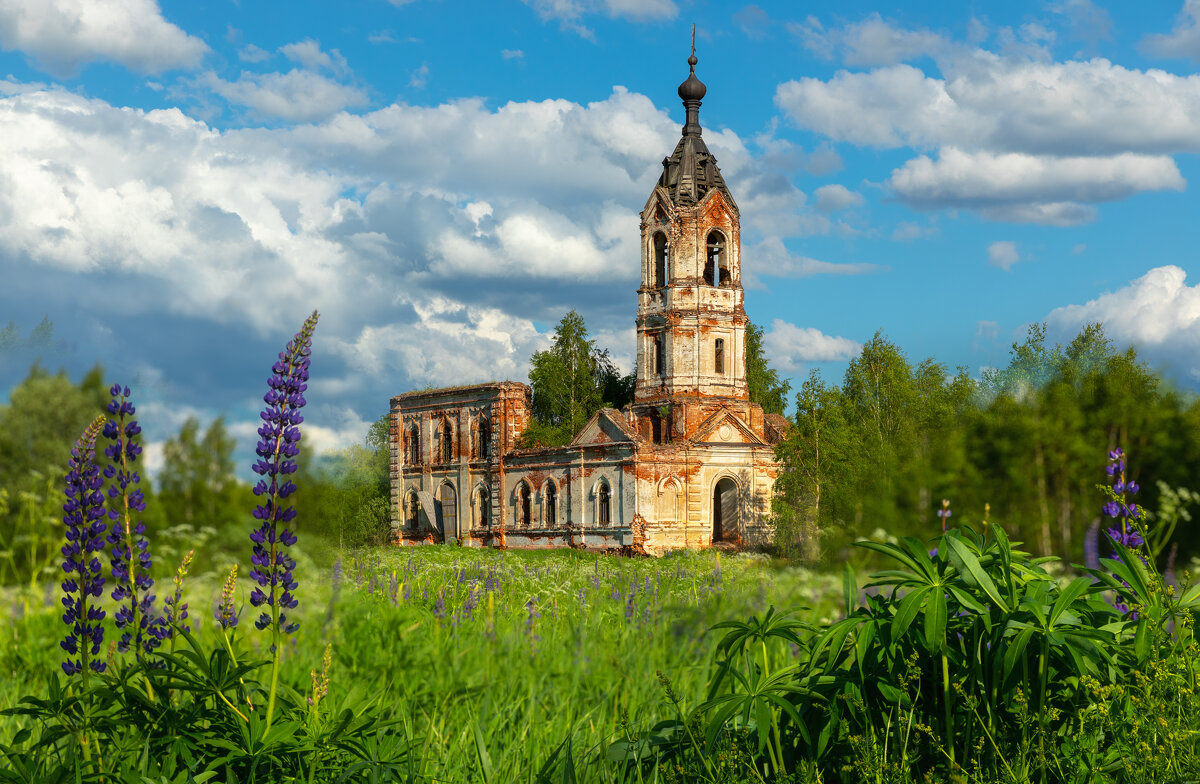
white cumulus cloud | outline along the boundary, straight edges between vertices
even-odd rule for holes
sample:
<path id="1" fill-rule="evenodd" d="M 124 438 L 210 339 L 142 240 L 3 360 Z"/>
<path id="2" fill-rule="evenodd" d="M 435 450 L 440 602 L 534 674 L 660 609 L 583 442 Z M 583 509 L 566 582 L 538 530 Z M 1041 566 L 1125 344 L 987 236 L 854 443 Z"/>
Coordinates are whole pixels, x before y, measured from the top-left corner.
<path id="1" fill-rule="evenodd" d="M 113 61 L 139 73 L 157 73 L 178 68 L 192 68 L 198 65 L 208 48 L 200 39 L 189 35 L 176 25 L 165 20 L 156 0 L 0 0 L 0 48 L 25 52 L 32 57 L 41 69 L 60 77 L 70 76 L 86 63 L 100 61 Z"/>
<path id="2" fill-rule="evenodd" d="M 990 244 L 987 249 L 988 259 L 989 264 L 1000 268 L 1006 271 L 1010 271 L 1013 265 L 1021 259 L 1015 242 L 1009 241 L 997 241 Z"/>
<path id="3" fill-rule="evenodd" d="M 774 319 L 764 338 L 765 351 L 782 370 L 793 372 L 801 370 L 805 363 L 849 360 L 862 351 L 862 344 L 847 338 L 827 335 L 813 327 L 800 327 L 780 319 Z"/>
<path id="4" fill-rule="evenodd" d="M 910 160 L 893 172 L 887 183 L 898 196 L 911 205 L 922 208 L 959 206 L 982 209 L 1037 205 L 1061 205 L 1104 202 L 1125 198 L 1139 191 L 1183 190 L 1185 182 L 1171 157 L 1130 154 L 1102 157 L 1061 157 L 1015 153 L 968 152 L 957 148 L 943 148 L 936 161 L 923 155 Z M 1077 222 L 1058 210 L 1047 213 L 1041 220 L 1034 215 L 1024 215 L 1024 221 L 1054 223 Z M 1003 213 L 994 213 L 994 217 L 1003 217 Z"/>
<path id="5" fill-rule="evenodd" d="M 1186 271 L 1176 266 L 1170 265 L 1152 269 L 1121 288 L 1104 294 L 1081 305 L 1068 305 L 1053 310 L 1046 319 L 1048 329 L 1055 339 L 1069 339 L 1087 322 L 1101 322 L 1108 337 L 1118 344 L 1131 344 L 1137 348 L 1140 355 L 1154 363 L 1180 368 L 1195 381 L 1200 380 L 1200 284 L 1189 286 L 1186 282 Z"/>
<path id="6" fill-rule="evenodd" d="M 231 103 L 248 108 L 261 118 L 280 118 L 292 121 L 310 121 L 323 118 L 347 108 L 364 105 L 367 101 L 366 93 L 355 87 L 341 83 L 309 70 L 293 69 L 287 72 L 258 73 L 242 72 L 237 81 L 226 81 L 210 71 L 201 76 L 198 82 Z"/>
<path id="7" fill-rule="evenodd" d="M 831 184 L 817 188 L 815 192 L 817 199 L 817 209 L 823 212 L 833 212 L 856 206 L 861 206 L 864 202 L 863 196 L 859 193 L 852 191 L 840 184 Z"/>

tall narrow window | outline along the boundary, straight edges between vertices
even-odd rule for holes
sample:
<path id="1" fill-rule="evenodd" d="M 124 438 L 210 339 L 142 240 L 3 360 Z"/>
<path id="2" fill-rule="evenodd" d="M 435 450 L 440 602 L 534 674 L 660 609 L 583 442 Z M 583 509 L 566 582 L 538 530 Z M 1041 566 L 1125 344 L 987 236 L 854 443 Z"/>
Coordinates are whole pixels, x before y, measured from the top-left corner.
<path id="1" fill-rule="evenodd" d="M 518 492 L 519 510 L 518 508 L 519 523 L 524 526 L 529 526 L 531 521 L 531 494 L 528 484 L 522 482 Z"/>
<path id="2" fill-rule="evenodd" d="M 543 498 L 544 518 L 546 527 L 553 527 L 556 523 L 556 508 L 557 498 L 556 487 L 553 482 L 547 482 L 545 489 Z"/>
<path id="3" fill-rule="evenodd" d="M 608 525 L 610 522 L 610 496 L 608 487 L 606 483 L 601 482 L 598 491 L 597 518 L 598 525 Z"/>
<path id="4" fill-rule="evenodd" d="M 653 243 L 654 257 L 654 279 L 653 283 L 654 287 L 659 288 L 666 286 L 668 283 L 668 246 L 666 236 L 660 232 L 654 235 Z"/>
<path id="5" fill-rule="evenodd" d="M 710 286 L 726 286 L 730 284 L 731 280 L 728 267 L 726 242 L 723 235 L 717 231 L 713 231 L 708 234 L 706 245 L 706 259 L 704 277 L 706 284 Z"/>
<path id="6" fill-rule="evenodd" d="M 485 487 L 479 487 L 476 492 L 476 518 L 478 522 L 478 527 L 484 528 L 488 526 L 489 522 L 489 515 L 490 503 L 488 491 Z"/>
<path id="7" fill-rule="evenodd" d="M 715 372 L 720 375 L 725 374 L 725 366 L 724 343 L 723 339 L 717 338 L 715 341 L 715 353 L 714 360 Z"/>
<path id="8" fill-rule="evenodd" d="M 661 335 L 655 335 L 653 338 L 652 348 L 654 356 L 653 359 L 653 365 L 656 375 L 661 376 L 665 375 L 665 360 L 663 348 L 663 340 Z"/>
<path id="9" fill-rule="evenodd" d="M 418 497 L 415 493 L 410 493 L 407 498 L 406 521 L 406 527 L 412 530 L 416 530 L 418 526 L 419 516 L 419 509 L 420 509 Z"/>
<path id="10" fill-rule="evenodd" d="M 419 429 L 416 424 L 412 424 L 408 429 L 407 444 L 408 449 L 407 454 L 407 461 L 409 465 L 415 466 L 420 464 L 420 440 Z"/>
<path id="11" fill-rule="evenodd" d="M 453 450 L 452 427 L 451 422 L 448 418 L 443 420 L 441 425 L 440 456 L 443 463 L 450 463 L 453 459 Z"/>
<path id="12" fill-rule="evenodd" d="M 486 460 L 492 455 L 492 426 L 488 421 L 484 414 L 479 414 L 479 429 L 475 431 L 475 447 L 479 455 L 479 460 Z"/>

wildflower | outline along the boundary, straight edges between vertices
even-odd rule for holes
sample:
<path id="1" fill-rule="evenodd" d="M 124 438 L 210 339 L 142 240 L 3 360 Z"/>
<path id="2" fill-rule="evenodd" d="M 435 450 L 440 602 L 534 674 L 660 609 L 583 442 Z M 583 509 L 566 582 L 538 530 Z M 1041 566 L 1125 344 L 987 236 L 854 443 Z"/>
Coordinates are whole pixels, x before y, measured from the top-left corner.
<path id="1" fill-rule="evenodd" d="M 941 519 L 942 525 L 942 532 L 945 533 L 947 529 L 948 519 L 952 516 L 952 511 L 949 507 L 950 503 L 948 499 L 942 499 L 942 508 L 936 511 L 937 516 Z"/>
<path id="2" fill-rule="evenodd" d="M 110 561 L 114 586 L 111 597 L 120 604 L 114 617 L 116 628 L 124 631 L 117 646 L 119 653 L 129 652 L 131 645 L 138 656 L 152 652 L 169 632 L 169 628 L 154 612 L 153 580 L 150 575 L 152 566 L 143 521 L 132 519 L 132 513 L 145 511 L 144 495 L 138 487 L 140 476 L 132 467 L 143 448 L 133 440 L 141 431 L 136 421 L 131 418 L 136 409 L 129 400 L 130 389 L 115 383 L 109 390 L 111 398 L 106 410 L 113 416 L 104 424 L 103 435 L 112 442 L 104 450 L 111 463 L 104 468 L 104 475 L 110 482 L 108 490 L 110 527 L 107 541 L 111 545 Z"/>
<path id="3" fill-rule="evenodd" d="M 190 631 L 190 626 L 181 624 L 188 618 L 188 607 L 186 603 L 182 603 L 182 588 L 184 579 L 189 572 L 194 553 L 192 549 L 184 555 L 173 579 L 175 590 L 173 596 L 164 600 L 164 618 L 167 625 L 168 636 L 174 637 L 176 628 L 186 631 Z"/>
<path id="4" fill-rule="evenodd" d="M 445 602 L 443 592 L 439 590 L 437 598 L 433 608 L 433 615 L 440 621 L 445 615 Z"/>
<path id="5" fill-rule="evenodd" d="M 1120 521 L 1118 525 L 1108 528 L 1106 532 L 1113 541 L 1131 549 L 1139 548 L 1146 542 L 1131 522 L 1139 518 L 1141 511 L 1135 503 L 1127 503 L 1127 496 L 1134 494 L 1140 489 L 1136 482 L 1126 481 L 1125 475 L 1126 467 L 1125 455 L 1122 449 L 1118 448 L 1109 452 L 1106 474 L 1114 479 L 1113 486 L 1099 485 L 1109 499 L 1103 506 L 1102 510 L 1106 516 Z M 1127 603 L 1119 596 L 1112 602 L 1117 610 L 1136 621 L 1137 613 L 1131 612 Z M 1138 555 L 1145 563 L 1145 557 Z"/>
<path id="6" fill-rule="evenodd" d="M 330 673 L 332 661 L 332 643 L 326 645 L 322 660 L 322 667 L 320 671 L 315 669 L 310 671 L 312 682 L 312 695 L 308 700 L 310 705 L 317 707 L 323 699 L 327 696 L 330 682 Z"/>
<path id="7" fill-rule="evenodd" d="M 234 597 L 236 586 L 238 566 L 233 565 L 224 582 L 220 600 L 214 617 L 223 630 L 237 627 L 239 618 L 234 608 Z"/>
<path id="8" fill-rule="evenodd" d="M 535 621 L 540 615 L 536 607 L 537 599 L 536 595 L 531 597 L 526 604 L 527 615 L 526 624 L 526 630 L 531 642 L 531 647 L 536 653 L 536 644 L 540 639 L 535 632 Z"/>
<path id="9" fill-rule="evenodd" d="M 297 486 L 286 476 L 296 471 L 295 459 L 301 434 L 298 425 L 304 421 L 298 410 L 306 404 L 303 394 L 309 374 L 312 335 L 319 315 L 314 311 L 290 342 L 272 367 L 273 373 L 268 382 L 269 390 L 264 397 L 267 408 L 260 414 L 263 424 L 258 431 L 260 438 L 256 452 L 259 458 L 253 466 L 253 471 L 263 477 L 254 488 L 254 495 L 264 497 L 264 503 L 256 507 L 253 514 L 262 524 L 249 536 L 254 544 L 250 576 L 258 584 L 249 597 L 254 607 L 270 606 L 271 612 L 263 611 L 254 625 L 260 630 L 272 627 L 277 640 L 279 633 L 290 634 L 298 630 L 298 623 L 289 622 L 284 610 L 294 609 L 298 603 L 293 593 L 298 586 L 293 575 L 295 562 L 284 549 L 297 543 L 296 535 L 284 526 L 295 518 L 296 510 L 280 503 L 295 492 Z"/>
<path id="10" fill-rule="evenodd" d="M 467 597 L 464 602 L 462 609 L 465 616 L 468 618 L 473 618 L 473 611 L 477 608 L 479 601 L 479 593 L 478 586 L 473 584 L 470 589 Z"/>
<path id="11" fill-rule="evenodd" d="M 89 670 L 104 672 L 105 663 L 94 657 L 99 654 L 103 638 L 103 628 L 100 622 L 105 616 L 105 610 L 95 606 L 88 606 L 88 597 L 100 597 L 104 583 L 100 561 L 94 554 L 104 549 L 105 517 L 101 488 L 103 483 L 94 460 L 95 441 L 103 426 L 104 416 L 98 416 L 85 430 L 71 451 L 65 490 L 66 502 L 63 507 L 66 542 L 61 550 L 64 557 L 62 567 L 67 576 L 62 583 L 64 594 L 62 603 L 66 610 L 61 619 L 71 629 L 60 644 L 70 657 L 61 666 L 67 675 L 82 673 L 86 685 Z"/>

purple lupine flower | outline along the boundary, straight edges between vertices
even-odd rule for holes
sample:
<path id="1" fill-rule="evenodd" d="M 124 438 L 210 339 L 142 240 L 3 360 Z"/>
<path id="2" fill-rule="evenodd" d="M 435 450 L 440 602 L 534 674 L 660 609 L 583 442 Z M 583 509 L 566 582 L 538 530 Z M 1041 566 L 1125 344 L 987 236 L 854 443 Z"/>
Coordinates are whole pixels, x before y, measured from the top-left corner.
<path id="1" fill-rule="evenodd" d="M 66 609 L 61 619 L 71 629 L 60 644 L 70 657 L 61 665 L 67 676 L 81 672 L 86 682 L 88 671 L 103 672 L 106 664 L 97 658 L 104 637 L 101 622 L 106 612 L 97 606 L 88 606 L 88 597 L 101 597 L 104 581 L 100 559 L 94 555 L 104 549 L 104 536 L 106 529 L 102 479 L 94 460 L 95 441 L 103 428 L 105 418 L 101 414 L 88 426 L 72 449 L 66 481 L 63 523 L 66 528 L 62 567 L 67 576 L 61 584 L 64 592 L 62 603 Z"/>
<path id="2" fill-rule="evenodd" d="M 635 610 L 635 595 L 632 589 L 627 598 L 625 608 L 625 618 L 627 622 L 633 618 Z"/>
<path id="3" fill-rule="evenodd" d="M 433 608 L 434 617 L 440 621 L 445 615 L 445 602 L 443 592 L 439 590 L 436 601 Z"/>
<path id="4" fill-rule="evenodd" d="M 1126 503 L 1126 496 L 1134 494 L 1140 489 L 1135 482 L 1127 481 L 1125 477 L 1126 466 L 1125 455 L 1122 449 L 1118 448 L 1109 452 L 1109 462 L 1106 468 L 1106 474 L 1115 480 L 1112 486 L 1101 486 L 1109 498 L 1102 508 L 1105 515 L 1116 520 L 1121 523 L 1105 530 L 1111 539 L 1132 550 L 1142 547 L 1146 541 L 1130 522 L 1139 518 L 1141 510 L 1135 503 Z M 1135 620 L 1138 616 L 1136 612 L 1132 612 L 1126 602 L 1119 596 L 1113 602 L 1115 609 Z M 1137 556 L 1145 562 L 1145 558 L 1140 554 Z"/>
<path id="5" fill-rule="evenodd" d="M 531 644 L 531 648 L 536 654 L 536 644 L 540 639 L 535 630 L 535 619 L 539 618 L 540 614 L 537 609 L 537 596 L 533 595 L 526 603 L 527 614 L 526 625 L 526 631 L 530 639 Z"/>
<path id="6" fill-rule="evenodd" d="M 315 310 L 289 343 L 272 368 L 273 374 L 268 380 L 269 390 L 263 399 L 267 406 L 260 415 L 263 424 L 258 431 L 261 439 L 255 451 L 259 458 L 252 467 L 255 472 L 264 478 L 255 485 L 254 495 L 266 498 L 252 513 L 262 523 L 249 535 L 254 544 L 250 576 L 258 584 L 249 597 L 254 607 L 270 606 L 271 614 L 264 610 L 254 624 L 260 630 L 273 626 L 275 633 L 293 634 L 298 628 L 298 623 L 289 621 L 284 611 L 294 609 L 298 603 L 293 593 L 298 586 L 293 574 L 295 562 L 284 549 L 297 543 L 296 535 L 284 526 L 296 517 L 296 509 L 280 503 L 295 492 L 297 486 L 286 476 L 296 471 L 295 459 L 301 435 L 298 425 L 304 421 L 298 410 L 304 406 L 309 372 L 312 334 L 316 326 L 319 315 Z"/>
<path id="7" fill-rule="evenodd" d="M 105 423 L 103 435 L 112 442 L 104 450 L 110 461 L 103 473 L 108 480 L 110 561 L 114 587 L 111 596 L 120 606 L 114 616 L 116 628 L 124 631 L 117 645 L 118 652 L 125 653 L 132 649 L 139 658 L 153 651 L 170 632 L 169 626 L 155 613 L 151 559 L 143 521 L 132 519 L 132 514 L 145 511 L 144 495 L 138 485 L 141 478 L 133 466 L 143 449 L 133 438 L 142 431 L 133 416 L 135 408 L 129 400 L 130 388 L 116 383 L 109 390 L 111 399 L 106 409 L 112 417 Z"/>
<path id="8" fill-rule="evenodd" d="M 478 607 L 480 595 L 479 589 L 477 584 L 472 584 L 467 597 L 463 605 L 463 611 L 468 618 L 472 618 L 474 610 Z"/>

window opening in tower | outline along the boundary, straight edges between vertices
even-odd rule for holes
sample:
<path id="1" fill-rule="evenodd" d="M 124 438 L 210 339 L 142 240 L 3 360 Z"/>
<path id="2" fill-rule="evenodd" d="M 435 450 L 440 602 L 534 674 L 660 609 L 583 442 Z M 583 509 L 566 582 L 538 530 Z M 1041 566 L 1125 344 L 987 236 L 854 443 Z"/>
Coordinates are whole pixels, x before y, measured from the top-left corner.
<path id="1" fill-rule="evenodd" d="M 710 286 L 728 286 L 731 281 L 727 260 L 726 245 L 722 234 L 717 231 L 713 231 L 708 234 L 706 245 L 706 261 L 704 275 L 705 283 Z"/>
<path id="2" fill-rule="evenodd" d="M 659 288 L 665 287 L 669 281 L 669 268 L 668 263 L 669 249 L 666 236 L 660 232 L 655 234 L 654 239 L 654 259 L 655 263 L 654 272 L 654 287 Z"/>

